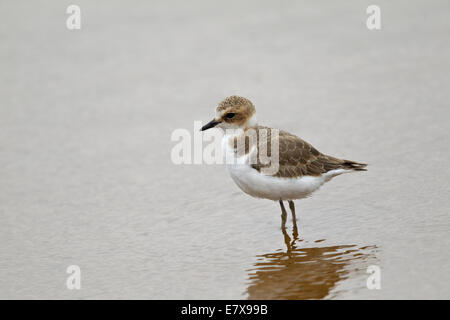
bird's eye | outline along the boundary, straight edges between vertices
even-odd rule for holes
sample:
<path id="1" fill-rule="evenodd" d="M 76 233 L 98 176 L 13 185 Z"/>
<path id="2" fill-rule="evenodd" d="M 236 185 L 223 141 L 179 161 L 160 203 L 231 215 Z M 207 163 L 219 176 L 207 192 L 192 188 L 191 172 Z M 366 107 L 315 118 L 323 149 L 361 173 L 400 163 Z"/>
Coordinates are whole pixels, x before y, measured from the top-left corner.
<path id="1" fill-rule="evenodd" d="M 235 115 L 235 113 L 227 113 L 226 116 L 229 120 L 230 119 L 234 117 Z"/>

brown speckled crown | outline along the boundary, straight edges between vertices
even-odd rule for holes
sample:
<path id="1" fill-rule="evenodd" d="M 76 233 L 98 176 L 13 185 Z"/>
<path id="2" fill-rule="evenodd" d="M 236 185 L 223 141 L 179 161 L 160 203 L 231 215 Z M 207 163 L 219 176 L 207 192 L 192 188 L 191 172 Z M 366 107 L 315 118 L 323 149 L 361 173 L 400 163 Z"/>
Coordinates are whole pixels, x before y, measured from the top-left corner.
<path id="1" fill-rule="evenodd" d="M 249 109 L 249 111 L 255 112 L 255 108 L 251 101 L 243 97 L 237 96 L 233 95 L 235 96 L 232 96 L 228 97 L 221 102 L 218 105 L 216 110 L 219 112 L 225 110 L 229 108 L 244 107 Z"/>

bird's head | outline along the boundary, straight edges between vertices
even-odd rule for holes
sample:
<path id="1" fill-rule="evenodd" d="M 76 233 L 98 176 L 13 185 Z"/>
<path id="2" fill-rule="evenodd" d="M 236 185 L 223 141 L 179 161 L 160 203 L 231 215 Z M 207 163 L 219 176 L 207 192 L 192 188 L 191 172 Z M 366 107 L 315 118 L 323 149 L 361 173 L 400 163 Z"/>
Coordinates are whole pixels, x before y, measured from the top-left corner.
<path id="1" fill-rule="evenodd" d="M 202 131 L 215 127 L 225 129 L 244 129 L 256 126 L 256 111 L 251 101 L 245 98 L 237 96 L 231 96 L 220 102 L 216 109 L 216 114 L 214 119 L 201 128 Z"/>

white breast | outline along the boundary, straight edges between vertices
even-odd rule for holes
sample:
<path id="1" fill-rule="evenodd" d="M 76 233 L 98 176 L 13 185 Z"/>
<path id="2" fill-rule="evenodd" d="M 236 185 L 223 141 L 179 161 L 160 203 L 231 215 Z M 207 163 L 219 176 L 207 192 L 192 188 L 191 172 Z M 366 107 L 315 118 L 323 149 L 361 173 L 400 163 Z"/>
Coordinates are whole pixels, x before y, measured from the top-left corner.
<path id="1" fill-rule="evenodd" d="M 228 143 L 229 136 L 224 136 L 222 143 L 226 157 L 227 168 L 231 177 L 241 190 L 254 197 L 263 198 L 273 200 L 291 200 L 305 198 L 320 187 L 324 183 L 328 181 L 333 177 L 344 172 L 346 172 L 342 169 L 334 170 L 320 176 L 305 176 L 298 178 L 282 178 L 266 175 L 259 172 L 250 165 L 249 161 L 250 156 L 248 154 L 239 158 L 237 158 L 233 148 Z M 253 152 L 257 152 L 255 149 Z"/>

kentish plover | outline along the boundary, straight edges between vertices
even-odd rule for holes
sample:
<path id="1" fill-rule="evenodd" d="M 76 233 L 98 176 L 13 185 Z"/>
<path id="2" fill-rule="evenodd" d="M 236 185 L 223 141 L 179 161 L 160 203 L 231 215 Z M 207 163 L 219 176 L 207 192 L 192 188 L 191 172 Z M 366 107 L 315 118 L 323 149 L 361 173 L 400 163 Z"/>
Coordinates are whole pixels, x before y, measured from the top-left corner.
<path id="1" fill-rule="evenodd" d="M 227 158 L 227 166 L 230 176 L 242 191 L 254 197 L 279 201 L 282 213 L 282 228 L 286 221 L 286 212 L 283 201 L 288 201 L 295 222 L 295 208 L 293 200 L 306 197 L 332 178 L 343 173 L 353 171 L 365 171 L 366 164 L 337 158 L 323 154 L 307 142 L 292 134 L 281 130 L 261 126 L 257 124 L 255 107 L 248 99 L 237 96 L 230 96 L 217 105 L 215 118 L 200 129 L 203 131 L 214 127 L 223 129 L 225 133 L 222 140 L 224 152 Z M 274 164 L 262 161 L 261 151 L 263 147 L 268 157 L 274 155 L 278 150 L 278 157 L 275 171 L 265 170 Z"/>

